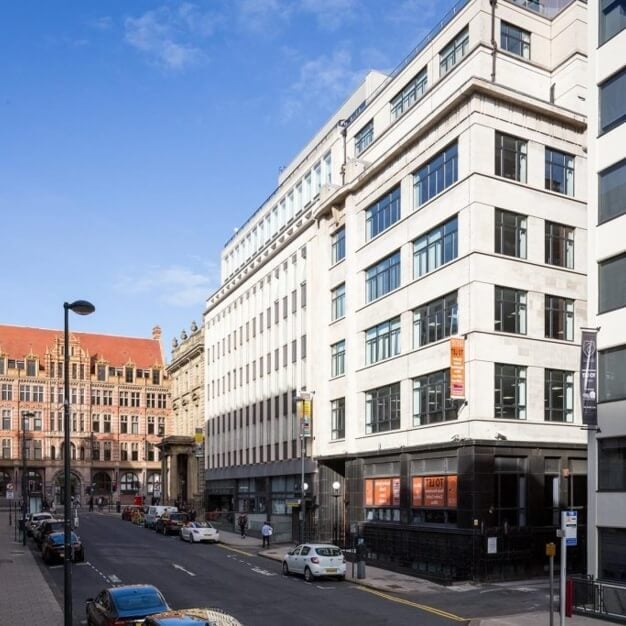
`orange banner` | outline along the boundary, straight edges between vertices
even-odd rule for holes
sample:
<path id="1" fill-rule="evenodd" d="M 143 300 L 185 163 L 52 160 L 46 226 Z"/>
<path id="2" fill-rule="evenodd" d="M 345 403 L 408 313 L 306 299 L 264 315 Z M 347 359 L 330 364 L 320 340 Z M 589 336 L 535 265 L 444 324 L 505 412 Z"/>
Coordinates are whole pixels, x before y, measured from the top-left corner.
<path id="1" fill-rule="evenodd" d="M 445 482 L 446 484 L 445 476 L 426 476 L 424 479 L 424 507 L 443 507 L 445 504 Z"/>
<path id="2" fill-rule="evenodd" d="M 423 506 L 423 478 L 420 476 L 412 478 L 412 505 L 415 507 L 419 507 Z"/>
<path id="3" fill-rule="evenodd" d="M 387 506 L 391 504 L 391 482 L 388 478 L 383 480 L 376 480 L 374 490 L 374 506 Z"/>
<path id="4" fill-rule="evenodd" d="M 456 338 L 450 338 L 450 398 L 465 398 L 465 365 L 464 342 L 464 338 Z"/>

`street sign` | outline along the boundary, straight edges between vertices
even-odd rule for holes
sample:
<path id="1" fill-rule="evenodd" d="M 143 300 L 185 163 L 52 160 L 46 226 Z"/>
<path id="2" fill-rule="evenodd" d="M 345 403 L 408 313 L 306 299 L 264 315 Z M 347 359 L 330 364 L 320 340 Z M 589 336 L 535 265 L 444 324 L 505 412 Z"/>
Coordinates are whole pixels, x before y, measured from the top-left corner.
<path id="1" fill-rule="evenodd" d="M 562 528 L 565 532 L 566 546 L 568 547 L 577 545 L 577 511 L 563 511 L 562 513 L 563 519 Z"/>

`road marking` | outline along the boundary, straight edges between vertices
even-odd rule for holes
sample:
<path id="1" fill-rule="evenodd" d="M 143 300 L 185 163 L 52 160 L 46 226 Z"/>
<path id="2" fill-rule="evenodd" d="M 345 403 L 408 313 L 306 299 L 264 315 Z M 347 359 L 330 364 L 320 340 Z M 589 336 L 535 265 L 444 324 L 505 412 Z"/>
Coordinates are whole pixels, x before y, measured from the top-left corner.
<path id="1" fill-rule="evenodd" d="M 196 574 L 187 570 L 183 567 L 180 565 L 173 563 L 173 567 L 184 572 L 189 575 L 195 578 Z"/>
<path id="2" fill-rule="evenodd" d="M 253 567 L 251 571 L 267 576 L 275 576 L 276 574 L 272 572 L 270 572 L 259 567 Z"/>
<path id="3" fill-rule="evenodd" d="M 254 557 L 255 555 L 251 553 L 243 551 L 244 550 L 239 550 L 223 544 L 218 544 L 219 547 L 223 549 L 232 551 L 239 554 L 250 557 Z"/>
<path id="4" fill-rule="evenodd" d="M 401 604 L 422 610 L 438 616 L 443 617 L 452 621 L 468 623 L 471 620 L 436 608 L 417 603 L 411 601 L 362 586 L 358 585 L 355 585 L 358 589 L 397 603 Z"/>
<path id="5" fill-rule="evenodd" d="M 111 575 L 109 576 L 108 577 L 109 581 L 115 584 L 121 583 L 122 582 L 120 578 L 119 578 L 115 575 Z"/>

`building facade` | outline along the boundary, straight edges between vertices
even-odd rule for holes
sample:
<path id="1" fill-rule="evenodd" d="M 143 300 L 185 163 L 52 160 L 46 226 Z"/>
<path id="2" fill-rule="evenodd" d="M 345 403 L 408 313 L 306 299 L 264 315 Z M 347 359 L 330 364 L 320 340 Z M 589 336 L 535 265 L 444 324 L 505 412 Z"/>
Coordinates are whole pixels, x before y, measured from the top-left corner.
<path id="1" fill-rule="evenodd" d="M 589 275 L 589 305 L 590 325 L 599 329 L 597 337 L 598 357 L 598 429 L 589 429 L 589 511 L 588 572 L 596 578 L 624 583 L 626 579 L 626 425 L 623 415 L 626 405 L 626 294 L 624 279 L 626 272 L 626 148 L 626 19 L 623 2 L 600 1 L 589 5 L 590 78 L 589 109 L 589 230 L 590 234 Z"/>
<path id="2" fill-rule="evenodd" d="M 90 497 L 102 498 L 105 503 L 133 503 L 136 496 L 151 498 L 160 488 L 159 432 L 168 433 L 169 389 L 160 342 L 160 328 L 154 327 L 152 339 L 132 338 L 84 333 L 69 333 L 71 460 L 71 494 L 85 504 Z M 2 450 L 0 457 L 0 498 L 6 497 L 8 488 L 19 497 L 28 496 L 32 508 L 39 508 L 44 500 L 51 505 L 63 503 L 64 475 L 64 339 L 62 331 L 2 325 L 0 329 L 0 435 Z M 26 466 L 28 494 L 22 494 L 22 474 Z"/>
<path id="3" fill-rule="evenodd" d="M 587 242 L 585 129 L 586 3 L 580 1 L 526 2 L 462 0 L 389 76 L 372 72 L 283 173 L 276 191 L 224 247 L 221 288 L 209 298 L 205 315 L 208 492 L 214 506 L 271 517 L 283 534 L 298 539 L 297 512 L 306 481 L 307 533 L 320 539 L 347 542 L 364 537 L 369 559 L 389 567 L 446 580 L 523 575 L 543 570 L 545 542 L 554 539 L 560 508 L 570 505 L 585 515 L 586 453 L 578 400 L 580 327 L 586 325 Z M 304 482 L 301 478 L 295 400 L 303 390 L 313 398 L 313 438 L 306 440 Z M 584 556 L 584 548 L 571 558 L 576 567 Z"/>

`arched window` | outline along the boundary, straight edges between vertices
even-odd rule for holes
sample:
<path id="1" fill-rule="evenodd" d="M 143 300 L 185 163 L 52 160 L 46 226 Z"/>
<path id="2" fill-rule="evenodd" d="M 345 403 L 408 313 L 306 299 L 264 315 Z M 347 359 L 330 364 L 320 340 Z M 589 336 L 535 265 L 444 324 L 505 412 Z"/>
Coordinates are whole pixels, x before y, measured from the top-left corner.
<path id="1" fill-rule="evenodd" d="M 80 460 L 83 461 L 85 460 L 85 450 L 84 446 L 81 446 L 80 449 L 80 453 L 79 451 L 80 456 Z"/>
<path id="2" fill-rule="evenodd" d="M 160 473 L 153 472 L 148 475 L 147 482 L 147 493 L 149 497 L 155 495 L 155 488 L 157 492 L 157 497 L 161 497 L 161 491 L 160 487 L 161 483 L 161 477 Z"/>
<path id="3" fill-rule="evenodd" d="M 140 488 L 140 485 L 138 477 L 134 472 L 127 472 L 121 475 L 120 484 L 120 489 L 121 493 L 133 494 L 138 492 Z"/>

